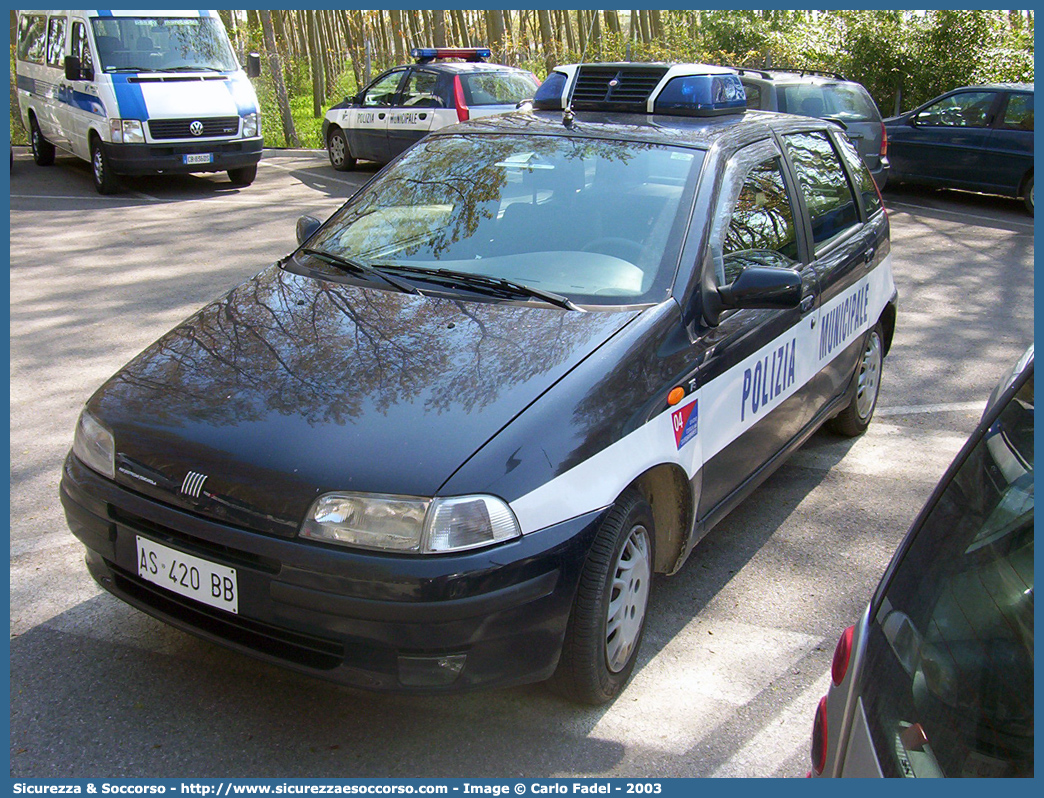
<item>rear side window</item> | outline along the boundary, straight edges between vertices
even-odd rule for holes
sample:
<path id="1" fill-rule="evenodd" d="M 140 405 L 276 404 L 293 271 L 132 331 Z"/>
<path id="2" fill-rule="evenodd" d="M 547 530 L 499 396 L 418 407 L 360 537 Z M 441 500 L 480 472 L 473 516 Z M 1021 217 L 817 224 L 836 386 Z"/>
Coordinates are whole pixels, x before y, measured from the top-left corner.
<path id="1" fill-rule="evenodd" d="M 474 73 L 460 75 L 466 102 L 470 106 L 497 105 L 515 105 L 521 100 L 533 98 L 538 85 L 535 79 L 525 73 Z"/>
<path id="2" fill-rule="evenodd" d="M 815 131 L 806 133 L 791 134 L 784 137 L 792 161 L 797 173 L 812 224 L 813 240 L 818 250 L 857 224 L 859 220 L 853 194 L 838 155 L 825 132 Z"/>
<path id="3" fill-rule="evenodd" d="M 1033 94 L 1020 94 L 1010 94 L 1000 127 L 1006 129 L 1034 131 L 1034 111 Z"/>
<path id="4" fill-rule="evenodd" d="M 761 109 L 761 90 L 756 84 L 744 83 L 744 88 L 746 99 L 746 106 L 750 109 Z"/>
<path id="5" fill-rule="evenodd" d="M 785 87 L 780 92 L 780 111 L 795 114 L 819 118 L 830 117 L 836 118 L 849 122 L 857 122 L 878 120 L 880 116 L 874 103 L 865 90 L 857 84 L 810 84 Z"/>
<path id="6" fill-rule="evenodd" d="M 58 66 L 62 65 L 64 57 L 66 26 L 66 19 L 63 17 L 51 17 L 49 21 L 47 40 L 47 48 L 46 59 L 48 64 L 52 66 Z"/>
<path id="7" fill-rule="evenodd" d="M 17 55 L 20 60 L 43 64 L 47 38 L 47 17 L 42 15 L 23 15 L 19 20 Z"/>
<path id="8" fill-rule="evenodd" d="M 867 217 L 873 216 L 882 206 L 882 202 L 872 176 L 865 162 L 859 155 L 854 145 L 846 136 L 838 136 L 839 150 L 850 171 L 854 177 Z"/>
<path id="9" fill-rule="evenodd" d="M 429 108 L 444 107 L 445 104 L 436 91 L 439 76 L 429 72 L 414 70 L 410 74 L 403 91 L 402 105 L 408 107 Z"/>
<path id="10" fill-rule="evenodd" d="M 886 776 L 1028 776 L 1034 775 L 1034 580 L 1033 374 L 956 472 L 919 529 L 875 607 L 865 668 L 860 679 L 864 704 L 879 762 Z"/>

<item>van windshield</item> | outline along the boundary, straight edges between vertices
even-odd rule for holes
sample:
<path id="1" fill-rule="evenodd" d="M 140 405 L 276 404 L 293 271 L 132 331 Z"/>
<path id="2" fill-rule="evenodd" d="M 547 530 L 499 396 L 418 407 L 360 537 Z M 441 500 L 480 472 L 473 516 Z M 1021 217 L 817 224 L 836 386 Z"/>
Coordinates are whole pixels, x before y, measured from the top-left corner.
<path id="1" fill-rule="evenodd" d="M 168 18 L 160 17 L 118 17 L 114 18 L 95 18 L 91 20 L 102 71 L 187 71 L 194 70 L 229 72 L 237 70 L 237 64 L 219 20 L 211 17 Z"/>

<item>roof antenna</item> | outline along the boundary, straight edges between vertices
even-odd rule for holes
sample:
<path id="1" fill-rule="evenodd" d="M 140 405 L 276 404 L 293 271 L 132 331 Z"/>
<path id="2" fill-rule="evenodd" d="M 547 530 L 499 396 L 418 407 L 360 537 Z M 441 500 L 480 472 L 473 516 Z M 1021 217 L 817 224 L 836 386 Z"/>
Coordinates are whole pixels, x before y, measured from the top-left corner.
<path id="1" fill-rule="evenodd" d="M 572 100 L 578 79 L 580 70 L 583 64 L 597 17 L 598 10 L 592 13 L 590 26 L 584 44 L 584 48 L 581 53 L 580 60 L 569 95 L 566 108 L 563 114 L 563 125 L 567 128 L 572 128 L 575 120 L 575 114 L 572 109 Z"/>

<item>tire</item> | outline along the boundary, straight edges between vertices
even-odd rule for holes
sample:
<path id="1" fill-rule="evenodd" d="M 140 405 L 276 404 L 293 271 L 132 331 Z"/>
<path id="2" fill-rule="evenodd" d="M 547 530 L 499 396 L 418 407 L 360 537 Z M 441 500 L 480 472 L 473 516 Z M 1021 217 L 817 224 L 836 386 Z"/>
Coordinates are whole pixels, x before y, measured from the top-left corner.
<path id="1" fill-rule="evenodd" d="M 879 393 L 884 353 L 884 339 L 882 326 L 879 321 L 866 337 L 863 351 L 855 374 L 851 400 L 847 406 L 827 424 L 833 431 L 847 437 L 855 437 L 864 433 L 868 427 L 875 411 Z"/>
<path id="2" fill-rule="evenodd" d="M 356 158 L 352 157 L 345 135 L 340 128 L 332 127 L 327 138 L 327 149 L 330 162 L 334 169 L 338 171 L 347 171 L 354 170 L 357 162 Z"/>
<path id="3" fill-rule="evenodd" d="M 34 162 L 39 166 L 48 166 L 53 164 L 55 159 L 56 150 L 54 145 L 46 140 L 40 130 L 37 122 L 35 116 L 30 116 L 30 146 Z"/>
<path id="4" fill-rule="evenodd" d="M 257 172 L 257 164 L 254 165 L 227 170 L 227 174 L 232 184 L 236 186 L 248 186 L 255 180 Z"/>
<path id="5" fill-rule="evenodd" d="M 116 174 L 112 171 L 111 166 L 99 139 L 92 137 L 91 146 L 91 168 L 92 176 L 96 190 L 103 195 L 115 194 L 119 188 L 119 182 Z"/>
<path id="6" fill-rule="evenodd" d="M 640 493 L 632 489 L 621 495 L 599 528 L 583 569 L 568 624 L 560 661 L 549 685 L 557 694 L 578 703 L 600 706 L 620 694 L 632 675 L 644 633 L 654 560 L 654 529 L 651 509 Z"/>
<path id="7" fill-rule="evenodd" d="M 1024 187 L 1022 197 L 1027 211 L 1031 217 L 1034 216 L 1034 176 L 1030 175 Z"/>

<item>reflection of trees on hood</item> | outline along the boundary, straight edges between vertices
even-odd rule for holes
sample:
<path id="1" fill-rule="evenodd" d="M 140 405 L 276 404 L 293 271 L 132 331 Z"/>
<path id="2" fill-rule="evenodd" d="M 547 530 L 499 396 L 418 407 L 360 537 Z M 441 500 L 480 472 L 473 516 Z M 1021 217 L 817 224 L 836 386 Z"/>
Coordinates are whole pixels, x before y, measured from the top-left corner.
<path id="1" fill-rule="evenodd" d="M 260 420 L 271 413 L 302 417 L 311 424 L 328 423 L 346 424 L 372 407 L 382 412 L 401 402 L 422 402 L 425 409 L 441 412 L 457 405 L 467 413 L 496 399 L 498 394 L 560 365 L 587 339 L 602 340 L 621 324 L 619 313 L 572 313 L 555 309 L 421 297 L 312 279 L 272 267 L 237 288 L 223 299 L 211 304 L 134 359 L 103 389 L 102 403 L 116 403 L 122 415 L 147 417 L 162 425 L 188 420 L 224 425 Z"/>

